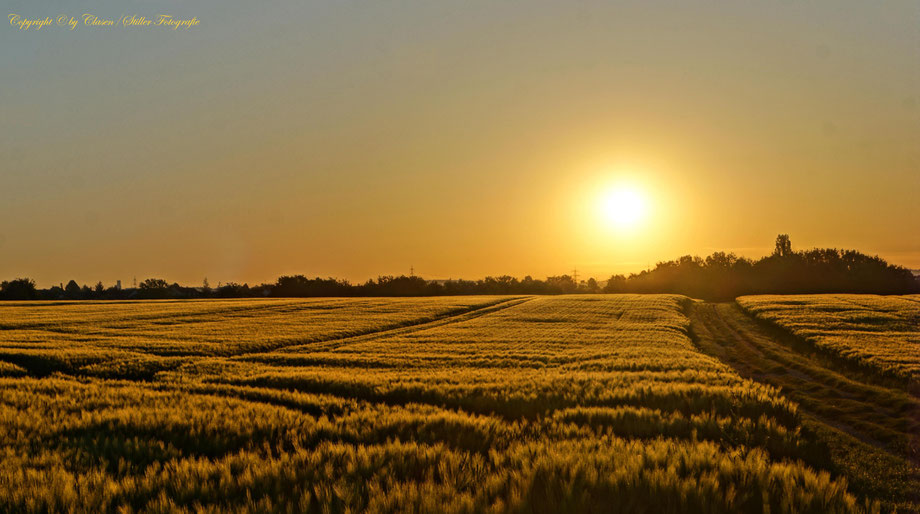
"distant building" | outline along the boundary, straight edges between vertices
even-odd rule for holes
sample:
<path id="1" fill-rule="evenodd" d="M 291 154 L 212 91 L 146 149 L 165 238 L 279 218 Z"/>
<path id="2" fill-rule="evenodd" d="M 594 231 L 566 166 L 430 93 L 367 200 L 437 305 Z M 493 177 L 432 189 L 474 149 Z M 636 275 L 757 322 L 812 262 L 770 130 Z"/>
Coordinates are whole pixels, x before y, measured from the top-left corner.
<path id="1" fill-rule="evenodd" d="M 117 280 L 116 284 L 116 288 L 117 290 L 121 290 L 122 288 L 121 280 Z"/>

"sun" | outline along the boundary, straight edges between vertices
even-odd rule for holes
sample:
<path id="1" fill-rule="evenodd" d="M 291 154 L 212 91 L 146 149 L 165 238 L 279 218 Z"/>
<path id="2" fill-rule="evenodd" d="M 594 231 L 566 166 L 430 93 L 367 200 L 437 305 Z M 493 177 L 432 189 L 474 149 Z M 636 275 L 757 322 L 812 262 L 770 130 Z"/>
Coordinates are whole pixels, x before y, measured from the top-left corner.
<path id="1" fill-rule="evenodd" d="M 647 198 L 643 191 L 637 187 L 630 185 L 618 185 L 605 190 L 599 195 L 598 208 L 598 214 L 604 225 L 623 231 L 631 230 L 637 228 L 646 219 L 648 208 Z"/>

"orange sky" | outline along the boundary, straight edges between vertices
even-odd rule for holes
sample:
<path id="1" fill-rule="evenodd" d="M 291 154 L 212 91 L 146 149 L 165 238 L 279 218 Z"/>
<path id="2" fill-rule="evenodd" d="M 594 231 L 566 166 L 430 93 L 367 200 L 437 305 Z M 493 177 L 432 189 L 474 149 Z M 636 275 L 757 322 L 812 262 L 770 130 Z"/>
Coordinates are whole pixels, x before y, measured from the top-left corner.
<path id="1" fill-rule="evenodd" d="M 82 284 L 159 277 L 184 283 L 272 281 L 281 274 L 300 273 L 361 281 L 382 274 L 417 273 L 429 278 L 563 274 L 577 267 L 582 276 L 638 271 L 661 260 L 724 249 L 755 258 L 770 252 L 776 233 L 790 233 L 795 248 L 851 247 L 920 269 L 920 24 L 915 2 L 818 1 L 805 3 L 601 2 L 320 2 L 268 7 L 253 2 L 204 0 L 167 6 L 173 15 L 200 18 L 201 26 L 185 31 L 130 30 L 20 31 L 6 24 L 0 38 L 0 279 L 31 276 L 43 287 L 73 278 Z M 648 215 L 629 231 L 600 224 L 598 193 L 623 180 L 644 193 Z M 150 10 L 150 2 L 101 0 L 50 7 L 14 0 L 8 11 L 30 17 L 56 16 L 61 9 L 116 16 Z"/>

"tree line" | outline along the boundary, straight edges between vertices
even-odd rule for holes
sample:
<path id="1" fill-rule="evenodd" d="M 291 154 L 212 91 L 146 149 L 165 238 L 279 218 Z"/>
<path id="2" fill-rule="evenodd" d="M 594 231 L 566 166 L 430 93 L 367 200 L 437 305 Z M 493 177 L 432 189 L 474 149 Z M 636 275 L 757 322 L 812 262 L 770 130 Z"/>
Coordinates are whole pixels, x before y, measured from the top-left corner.
<path id="1" fill-rule="evenodd" d="M 883 259 L 853 250 L 819 249 L 794 252 L 788 235 L 782 234 L 777 237 L 774 253 L 758 260 L 739 257 L 732 253 L 716 252 L 705 258 L 687 255 L 675 260 L 660 262 L 652 269 L 628 275 L 613 275 L 603 285 L 593 278 L 577 281 L 570 275 L 551 276 L 541 280 L 527 276 L 522 279 L 509 276 L 488 277 L 478 280 L 461 280 L 431 281 L 415 276 L 382 276 L 359 285 L 333 278 L 309 278 L 303 275 L 282 276 L 274 283 L 253 286 L 231 283 L 212 289 L 205 280 L 203 287 L 188 287 L 154 278 L 145 280 L 136 288 L 104 287 L 101 282 L 92 287 L 71 281 L 64 287 L 56 286 L 49 289 L 37 289 L 33 280 L 21 278 L 0 283 L 0 300 L 98 300 L 203 298 L 412 296 L 600 293 L 674 293 L 711 300 L 725 300 L 748 294 L 790 294 L 845 293 L 900 294 L 920 293 L 920 279 L 906 268 L 889 264 Z"/>

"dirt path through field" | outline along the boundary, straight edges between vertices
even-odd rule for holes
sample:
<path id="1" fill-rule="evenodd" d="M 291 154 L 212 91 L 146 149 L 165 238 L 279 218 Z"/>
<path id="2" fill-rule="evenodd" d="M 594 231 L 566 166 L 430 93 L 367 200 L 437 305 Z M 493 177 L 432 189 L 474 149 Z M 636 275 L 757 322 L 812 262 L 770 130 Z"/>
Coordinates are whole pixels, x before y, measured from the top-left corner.
<path id="1" fill-rule="evenodd" d="M 920 511 L 920 398 L 899 387 L 845 370 L 807 350 L 807 343 L 792 340 L 770 330 L 743 312 L 737 304 L 695 302 L 689 312 L 693 338 L 701 349 L 735 368 L 741 375 L 780 388 L 785 396 L 799 403 L 808 427 L 829 446 L 833 468 L 847 476 L 857 490 L 910 510 Z"/>

